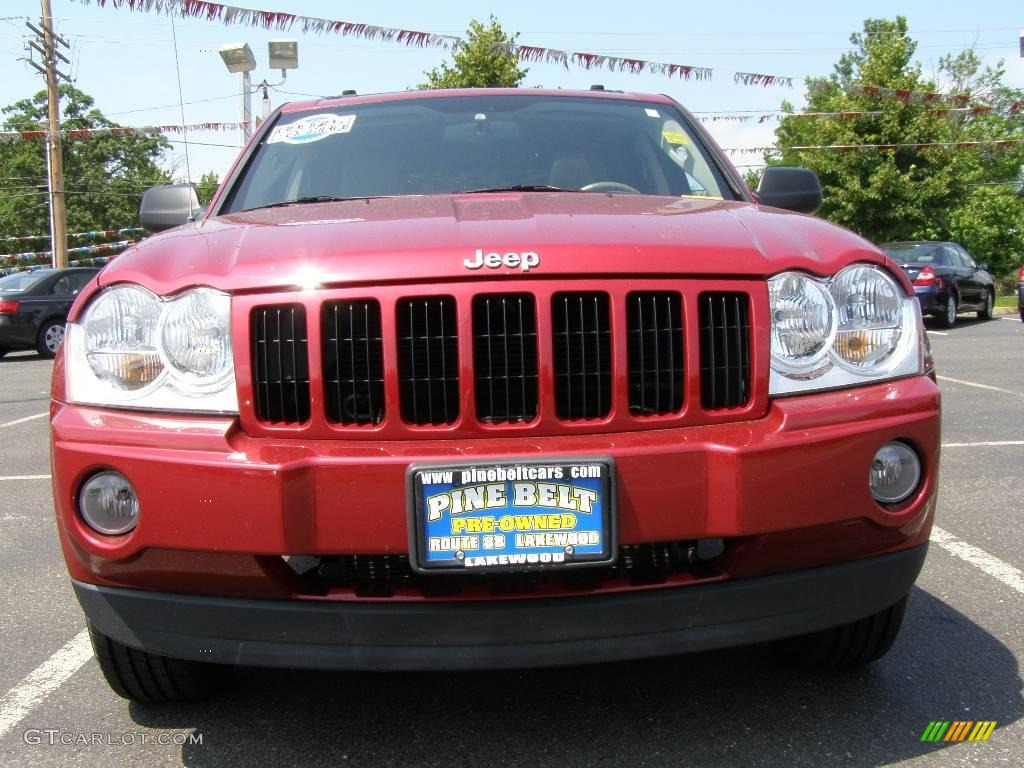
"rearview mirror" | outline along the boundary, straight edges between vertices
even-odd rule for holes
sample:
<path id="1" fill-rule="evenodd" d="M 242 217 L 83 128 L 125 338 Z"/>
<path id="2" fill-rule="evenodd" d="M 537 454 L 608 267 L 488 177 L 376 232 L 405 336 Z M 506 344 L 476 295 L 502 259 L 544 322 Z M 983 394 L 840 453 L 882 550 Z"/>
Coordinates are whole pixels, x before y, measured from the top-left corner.
<path id="1" fill-rule="evenodd" d="M 154 233 L 184 224 L 193 218 L 200 208 L 195 188 L 190 184 L 173 184 L 150 188 L 144 193 L 140 208 L 140 223 L 143 228 Z"/>
<path id="2" fill-rule="evenodd" d="M 761 202 L 766 205 L 802 213 L 813 213 L 821 206 L 823 199 L 822 191 L 819 180 L 815 172 L 809 169 L 796 167 L 766 167 L 763 173 L 757 190 L 757 194 Z"/>

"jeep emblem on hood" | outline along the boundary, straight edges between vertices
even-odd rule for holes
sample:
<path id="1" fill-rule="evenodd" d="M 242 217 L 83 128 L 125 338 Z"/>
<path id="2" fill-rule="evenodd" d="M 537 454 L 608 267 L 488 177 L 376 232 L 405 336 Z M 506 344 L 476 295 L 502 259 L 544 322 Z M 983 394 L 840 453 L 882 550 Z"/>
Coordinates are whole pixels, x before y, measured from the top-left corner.
<path id="1" fill-rule="evenodd" d="M 511 252 L 503 254 L 495 252 L 484 253 L 483 249 L 477 249 L 473 258 L 468 258 L 463 261 L 465 267 L 472 270 L 476 270 L 485 267 L 496 269 L 503 266 L 510 268 L 519 268 L 524 272 L 528 272 L 531 268 L 539 266 L 540 258 L 536 252 Z"/>

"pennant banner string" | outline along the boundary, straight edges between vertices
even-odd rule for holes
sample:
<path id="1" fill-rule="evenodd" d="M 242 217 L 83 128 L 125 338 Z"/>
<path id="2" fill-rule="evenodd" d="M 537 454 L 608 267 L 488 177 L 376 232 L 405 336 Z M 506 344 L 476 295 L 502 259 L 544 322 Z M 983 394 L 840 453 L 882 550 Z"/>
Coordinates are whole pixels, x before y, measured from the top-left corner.
<path id="1" fill-rule="evenodd" d="M 123 240 L 123 241 L 71 248 L 66 251 L 70 255 L 105 253 L 122 250 L 137 242 L 136 240 Z M 22 261 L 26 262 L 41 259 L 47 259 L 53 256 L 51 251 L 40 251 L 38 252 L 31 252 L 4 254 L 0 254 L 0 259 L 4 259 L 10 262 Z"/>
<path id="2" fill-rule="evenodd" d="M 245 124 L 240 122 L 204 122 L 206 123 L 144 126 L 121 126 L 80 129 L 66 129 L 61 132 L 62 137 L 69 139 L 79 139 L 94 136 L 122 136 L 134 134 L 150 134 L 154 133 L 169 134 L 183 134 L 188 131 L 219 131 L 240 130 Z M 23 131 L 0 131 L 0 140 L 23 139 L 44 139 L 47 134 L 47 130 L 25 130 Z"/>
<path id="3" fill-rule="evenodd" d="M 115 236 L 142 232 L 144 228 L 138 227 L 130 227 L 117 229 L 87 231 L 85 232 L 71 233 L 66 236 L 70 239 L 94 239 L 115 237 Z M 0 242 L 5 242 L 39 240 L 50 240 L 50 234 L 44 234 L 42 235 L 30 235 L 8 236 L 0 237 Z"/>
<path id="4" fill-rule="evenodd" d="M 283 31 L 298 28 L 305 33 L 320 34 L 331 33 L 363 40 L 389 42 L 409 47 L 454 49 L 463 43 L 462 37 L 429 32 L 379 26 L 349 21 L 326 19 L 273 11 L 259 10 L 199 0 L 75 0 L 82 4 L 103 7 L 127 8 L 134 11 L 176 14 L 186 18 Z M 687 80 L 710 80 L 714 71 L 710 68 L 583 52 L 573 52 L 550 48 L 509 43 L 501 47 L 519 61 L 554 63 L 565 67 L 574 66 L 587 70 L 607 69 L 614 72 L 649 73 Z M 767 87 L 775 86 L 792 87 L 793 77 L 765 73 L 733 72 L 734 82 L 745 85 Z"/>

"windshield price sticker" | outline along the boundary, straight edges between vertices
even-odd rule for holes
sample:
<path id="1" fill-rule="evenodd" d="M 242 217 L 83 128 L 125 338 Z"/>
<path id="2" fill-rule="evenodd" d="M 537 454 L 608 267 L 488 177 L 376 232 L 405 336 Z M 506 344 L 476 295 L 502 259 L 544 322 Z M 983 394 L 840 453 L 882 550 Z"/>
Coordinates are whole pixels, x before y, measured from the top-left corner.
<path id="1" fill-rule="evenodd" d="M 281 143 L 292 144 L 305 144 L 315 142 L 332 135 L 350 133 L 356 119 L 355 115 L 318 114 L 305 117 L 288 124 L 276 126 L 267 140 L 267 144 Z"/>
<path id="2" fill-rule="evenodd" d="M 566 567 L 609 562 L 614 558 L 612 504 L 612 465 L 607 459 L 572 463 L 534 463 L 417 467 L 412 470 L 412 504 L 415 563 L 420 570 L 492 571 Z"/>

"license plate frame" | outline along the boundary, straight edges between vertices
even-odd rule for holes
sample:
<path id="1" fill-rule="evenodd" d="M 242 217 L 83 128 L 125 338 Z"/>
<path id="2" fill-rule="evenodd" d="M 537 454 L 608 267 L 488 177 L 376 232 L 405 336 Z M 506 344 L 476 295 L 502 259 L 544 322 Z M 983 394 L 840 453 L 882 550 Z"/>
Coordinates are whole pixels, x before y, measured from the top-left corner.
<path id="1" fill-rule="evenodd" d="M 415 573 L 426 574 L 516 573 L 613 565 L 618 553 L 617 494 L 615 464 L 609 456 L 540 457 L 452 462 L 419 462 L 410 465 L 406 473 L 410 564 Z M 480 503 L 482 492 L 487 503 L 493 504 L 501 498 L 494 490 L 477 491 L 471 500 L 453 491 L 499 485 L 504 486 L 505 505 L 466 510 L 460 508 Z M 467 521 L 471 518 L 490 518 L 496 527 L 491 530 L 455 530 L 454 519 Z M 533 524 L 558 515 L 559 526 L 521 529 L 517 516 L 526 516 Z M 506 536 L 505 547 L 485 549 L 485 536 Z M 460 544 L 472 544 L 471 536 L 478 536 L 477 547 L 454 548 L 457 536 Z M 519 534 L 544 535 L 542 547 L 539 539 L 518 539 Z M 572 477 L 573 469 L 600 476 Z M 574 518 L 574 526 L 562 527 L 568 516 Z M 504 517 L 511 517 L 515 526 L 510 531 Z M 533 486 L 533 490 L 515 487 L 519 485 Z M 532 542 L 533 546 L 518 546 L 522 542 Z M 557 489 L 542 488 L 553 484 Z"/>

